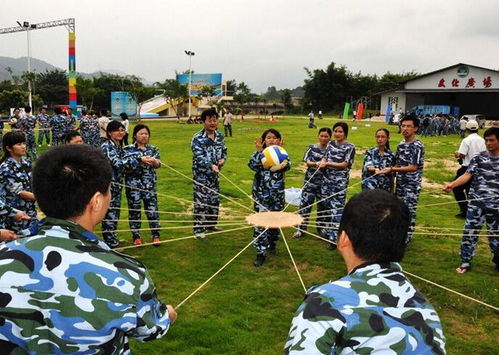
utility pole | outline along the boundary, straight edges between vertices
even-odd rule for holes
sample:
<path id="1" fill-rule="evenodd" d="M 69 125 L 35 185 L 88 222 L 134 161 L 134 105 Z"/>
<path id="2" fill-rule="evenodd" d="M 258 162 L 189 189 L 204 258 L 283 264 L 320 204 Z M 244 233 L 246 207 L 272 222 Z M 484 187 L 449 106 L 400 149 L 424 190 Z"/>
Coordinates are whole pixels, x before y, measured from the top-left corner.
<path id="1" fill-rule="evenodd" d="M 190 120 L 191 116 L 191 93 L 192 77 L 191 60 L 195 53 L 191 51 L 186 50 L 184 51 L 189 57 L 189 76 L 188 95 L 188 103 L 189 101 L 188 108 L 188 117 Z"/>

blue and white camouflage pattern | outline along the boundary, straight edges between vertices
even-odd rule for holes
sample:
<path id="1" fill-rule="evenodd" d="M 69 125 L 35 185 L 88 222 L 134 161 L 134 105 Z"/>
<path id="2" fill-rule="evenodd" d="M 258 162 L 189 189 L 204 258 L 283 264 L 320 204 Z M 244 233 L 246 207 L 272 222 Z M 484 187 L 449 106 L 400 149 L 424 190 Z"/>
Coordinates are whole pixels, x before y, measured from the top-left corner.
<path id="1" fill-rule="evenodd" d="M 395 154 L 390 150 L 386 148 L 382 156 L 379 151 L 379 147 L 374 147 L 366 150 L 362 171 L 362 189 L 383 189 L 390 192 L 392 191 L 392 174 L 380 174 L 373 176 L 374 174 L 367 169 L 369 168 L 376 168 L 380 170 L 391 167 L 395 164 Z"/>
<path id="2" fill-rule="evenodd" d="M 67 121 L 65 116 L 61 115 L 54 115 L 51 120 L 52 136 L 53 145 L 55 146 L 64 144 L 64 135 L 66 134 L 67 130 Z"/>
<path id="3" fill-rule="evenodd" d="M 24 132 L 26 139 L 26 152 L 29 157 L 34 161 L 38 158 L 37 153 L 36 141 L 35 136 L 35 130 L 37 119 L 34 115 L 29 114 L 25 114 L 20 117 L 19 125 L 20 129 Z"/>
<path id="4" fill-rule="evenodd" d="M 51 126 L 51 119 L 49 115 L 40 113 L 36 116 L 39 126 L 38 145 L 42 145 L 43 141 L 44 137 L 45 138 L 47 146 L 51 144 L 50 134 Z"/>
<path id="5" fill-rule="evenodd" d="M 424 146 L 422 142 L 417 139 L 408 143 L 403 140 L 399 143 L 395 157 L 396 163 L 395 165 L 401 167 L 406 167 L 412 165 L 418 166 L 417 170 L 413 172 L 396 172 L 396 186 L 395 193 L 398 198 L 404 202 L 409 209 L 410 215 L 410 224 L 406 241 L 408 244 L 412 239 L 416 222 L 416 212 L 417 204 L 422 185 L 422 178 L 424 163 Z"/>
<path id="6" fill-rule="evenodd" d="M 155 287 L 144 265 L 135 259 L 112 251 L 93 234 L 72 222 L 48 218 L 38 235 L 0 244 L 0 345 L 2 353 L 59 354 L 131 354 L 127 338 L 131 337 L 143 342 L 159 338 L 168 331 L 170 324 L 169 313 L 166 307 L 158 298 Z"/>
<path id="7" fill-rule="evenodd" d="M 432 306 L 404 275 L 398 262 L 383 264 L 371 263 L 361 265 L 339 280 L 309 289 L 304 301 L 299 307 L 293 319 L 285 347 L 285 354 L 369 354 L 373 353 L 386 354 L 445 354 L 445 339 L 438 314 Z"/>
<path id="8" fill-rule="evenodd" d="M 255 172 L 252 190 L 252 196 L 254 201 L 254 212 L 280 211 L 284 209 L 285 197 L 285 172 L 290 169 L 290 160 L 283 169 L 273 172 L 263 167 L 262 160 L 264 157 L 263 153 L 255 151 L 250 158 L 248 165 L 250 169 Z M 265 255 L 267 251 L 275 249 L 275 244 L 279 238 L 279 230 L 274 228 L 266 230 L 260 227 L 255 227 L 253 235 L 254 240 L 253 244 L 259 254 Z"/>
<path id="9" fill-rule="evenodd" d="M 212 165 L 218 166 L 218 161 L 222 159 L 227 161 L 227 149 L 225 145 L 223 134 L 217 130 L 215 134 L 214 140 L 209 137 L 203 128 L 193 136 L 191 143 L 191 147 L 193 155 L 192 166 L 193 182 L 193 214 L 194 224 L 193 229 L 195 234 L 201 234 L 217 224 L 219 211 L 219 175 L 211 170 Z"/>
<path id="10" fill-rule="evenodd" d="M 82 116 L 79 127 L 81 136 L 85 144 L 91 145 L 95 147 L 100 147 L 100 141 L 99 128 L 97 119 L 92 118 L 90 115 Z"/>

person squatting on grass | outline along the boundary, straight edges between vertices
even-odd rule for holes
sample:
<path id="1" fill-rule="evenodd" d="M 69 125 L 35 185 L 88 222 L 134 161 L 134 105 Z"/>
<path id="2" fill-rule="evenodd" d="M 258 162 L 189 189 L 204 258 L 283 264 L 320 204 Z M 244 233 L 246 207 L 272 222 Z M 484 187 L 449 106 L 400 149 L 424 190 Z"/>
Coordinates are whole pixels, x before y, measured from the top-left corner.
<path id="1" fill-rule="evenodd" d="M 131 354 L 127 338 L 131 337 L 143 342 L 163 337 L 176 318 L 175 310 L 158 299 L 156 289 L 146 267 L 136 259 L 114 252 L 93 233 L 95 226 L 101 221 L 107 210 L 111 197 L 110 186 L 112 171 L 107 158 L 99 149 L 86 145 L 65 145 L 54 148 L 41 156 L 33 172 L 33 186 L 40 208 L 48 218 L 37 235 L 0 244 L 0 254 L 3 260 L 0 266 L 1 311 L 0 340 L 2 353 L 26 353 L 49 354 L 70 353 L 101 354 Z"/>
<path id="2" fill-rule="evenodd" d="M 485 144 L 487 151 L 480 152 L 472 158 L 465 173 L 452 182 L 445 186 L 444 191 L 449 192 L 456 187 L 463 185 L 471 180 L 471 184 L 469 196 L 469 201 L 461 244 L 460 257 L 461 255 L 461 264 L 455 271 L 461 274 L 465 273 L 471 269 L 471 263 L 476 249 L 480 231 L 485 221 L 486 222 L 490 248 L 492 252 L 496 270 L 499 271 L 499 127 L 488 128 L 484 133 Z"/>
<path id="3" fill-rule="evenodd" d="M 0 161 L 0 188 L 4 193 L 4 200 L 6 205 L 15 210 L 19 211 L 23 211 L 31 218 L 20 218 L 10 217 L 4 218 L 4 227 L 17 233 L 30 234 L 25 231 L 31 228 L 37 228 L 38 223 L 35 202 L 35 197 L 32 191 L 31 171 L 32 167 L 31 161 L 25 157 L 26 153 L 26 139 L 24 133 L 20 131 L 11 131 L 6 133 L 3 139 L 3 149 L 4 153 L 3 157 Z"/>
<path id="4" fill-rule="evenodd" d="M 395 166 L 385 168 L 379 173 L 386 174 L 396 172 L 396 187 L 395 192 L 396 196 L 404 202 L 409 209 L 411 217 L 411 221 L 407 236 L 406 242 L 409 243 L 412 239 L 415 227 L 416 219 L 416 210 L 420 192 L 421 192 L 423 168 L 424 164 L 424 146 L 422 142 L 418 140 L 416 136 L 419 126 L 419 119 L 411 114 L 403 117 L 400 124 L 401 132 L 405 139 L 399 143 L 395 158 L 396 162 Z"/>
<path id="5" fill-rule="evenodd" d="M 283 142 L 280 133 L 274 129 L 269 129 L 263 132 L 261 138 L 257 138 L 255 144 L 256 150 L 251 156 L 248 164 L 249 168 L 255 172 L 252 189 L 252 197 L 254 201 L 254 208 L 255 212 L 277 211 L 282 211 L 284 207 L 285 197 L 285 172 L 290 169 L 290 162 L 286 159 L 280 164 L 269 169 L 264 168 L 262 161 L 264 157 L 262 151 L 266 148 L 274 145 L 281 146 Z M 257 251 L 257 255 L 254 264 L 258 268 L 265 262 L 267 250 L 276 255 L 276 243 L 279 238 L 279 230 L 272 228 L 265 231 L 265 228 L 255 226 L 253 236 L 254 240 L 253 244 Z"/>
<path id="6" fill-rule="evenodd" d="M 334 141 L 330 142 L 327 148 L 325 158 L 324 156 L 325 167 L 323 173 L 323 182 L 321 186 L 320 199 L 323 200 L 327 211 L 326 218 L 326 234 L 331 243 L 327 244 L 328 249 L 336 249 L 335 243 L 337 239 L 338 229 L 346 199 L 350 169 L 354 163 L 355 147 L 352 143 L 346 141 L 348 134 L 348 125 L 344 122 L 338 122 L 333 125 L 333 131 Z"/>
<path id="7" fill-rule="evenodd" d="M 400 263 L 405 253 L 407 232 L 411 215 L 406 205 L 387 191 L 378 190 L 365 190 L 351 198 L 345 207 L 339 230 L 337 248 L 344 261 L 348 271 L 347 275 L 338 280 L 310 288 L 303 302 L 295 313 L 285 347 L 285 354 L 362 354 L 366 353 L 423 354 L 445 354 L 445 339 L 438 314 L 430 303 L 411 283 L 404 274 Z"/>
<path id="8" fill-rule="evenodd" d="M 382 170 L 393 166 L 395 162 L 395 154 L 390 150 L 389 143 L 390 134 L 386 128 L 381 128 L 377 130 L 375 135 L 377 146 L 369 149 L 365 153 L 362 171 L 362 190 L 371 189 L 382 189 L 391 192 L 393 189 L 393 176 L 391 173 L 381 174 Z"/>
<path id="9" fill-rule="evenodd" d="M 193 227 L 194 234 L 198 240 L 206 241 L 205 232 L 210 231 L 221 231 L 216 226 L 218 221 L 219 207 L 219 172 L 226 162 L 227 156 L 227 149 L 225 145 L 223 134 L 217 130 L 218 124 L 218 113 L 213 109 L 208 109 L 202 112 L 201 117 L 204 127 L 192 137 L 191 146 L 193 157 L 192 163 L 193 185 L 193 198 L 194 202 L 193 215 L 194 222 Z"/>
<path id="10" fill-rule="evenodd" d="M 326 151 L 331 139 L 332 133 L 331 128 L 321 128 L 318 133 L 319 142 L 308 147 L 304 154 L 303 160 L 306 164 L 307 168 L 304 179 L 304 184 L 302 190 L 299 211 L 303 218 L 303 222 L 299 228 L 306 232 L 308 225 L 313 202 L 317 200 L 317 230 L 320 235 L 324 235 L 325 219 L 325 213 L 327 213 L 326 201 L 321 201 L 321 186 L 323 182 L 323 173 L 326 162 L 322 160 L 325 157 Z M 301 238 L 303 235 L 303 231 L 297 230 L 293 235 L 294 238 Z"/>
<path id="11" fill-rule="evenodd" d="M 126 194 L 129 212 L 129 225 L 132 230 L 133 241 L 135 245 L 141 245 L 142 241 L 140 233 L 141 227 L 141 208 L 143 203 L 146 216 L 147 216 L 151 230 L 152 238 L 153 243 L 159 243 L 160 239 L 160 226 L 158 210 L 157 187 L 157 179 L 156 170 L 161 166 L 159 149 L 155 146 L 148 144 L 150 136 L 150 131 L 149 127 L 143 124 L 138 124 L 134 127 L 133 134 L 133 143 L 124 148 L 125 154 L 133 156 L 137 159 L 145 158 L 144 161 L 137 165 L 132 169 L 127 170 L 125 176 Z M 155 244 L 156 247 L 161 244 Z"/>

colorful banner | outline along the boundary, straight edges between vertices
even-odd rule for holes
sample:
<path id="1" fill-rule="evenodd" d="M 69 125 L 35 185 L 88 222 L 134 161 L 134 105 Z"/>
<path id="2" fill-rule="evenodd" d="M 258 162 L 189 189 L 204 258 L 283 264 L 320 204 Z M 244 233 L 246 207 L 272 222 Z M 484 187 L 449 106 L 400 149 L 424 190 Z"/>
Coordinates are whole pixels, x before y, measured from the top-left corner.
<path id="1" fill-rule="evenodd" d="M 361 120 L 363 115 L 364 107 L 363 103 L 359 103 L 357 107 L 357 111 L 356 120 Z"/>
<path id="2" fill-rule="evenodd" d="M 119 116 L 123 111 L 129 116 L 136 116 L 138 108 L 137 104 L 130 94 L 127 92 L 111 92 L 111 112 L 113 116 Z"/>
<path id="3" fill-rule="evenodd" d="M 69 105 L 76 113 L 77 105 L 77 100 L 76 77 L 76 71 L 75 48 L 75 32 L 69 32 L 69 48 L 68 52 L 69 56 L 68 75 L 69 104 Z"/>
<path id="4" fill-rule="evenodd" d="M 391 104 L 387 104 L 386 112 L 385 117 L 385 122 L 388 123 L 390 122 L 390 118 L 392 110 L 391 108 Z"/>
<path id="5" fill-rule="evenodd" d="M 218 96 L 222 95 L 222 73 L 206 74 L 195 74 L 195 73 L 191 75 L 191 96 L 198 96 L 203 88 L 207 86 L 214 88 L 214 96 Z M 177 81 L 181 84 L 189 85 L 189 74 L 177 74 Z"/>
<path id="6" fill-rule="evenodd" d="M 345 103 L 343 114 L 343 118 L 346 119 L 348 119 L 349 115 L 350 105 L 350 103 Z"/>

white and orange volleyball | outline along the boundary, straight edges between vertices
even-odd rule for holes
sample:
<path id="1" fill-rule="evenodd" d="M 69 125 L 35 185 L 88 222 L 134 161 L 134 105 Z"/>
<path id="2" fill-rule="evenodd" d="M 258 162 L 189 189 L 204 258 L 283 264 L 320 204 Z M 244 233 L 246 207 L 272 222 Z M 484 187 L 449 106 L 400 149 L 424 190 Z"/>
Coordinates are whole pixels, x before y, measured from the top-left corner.
<path id="1" fill-rule="evenodd" d="M 265 169 L 269 169 L 280 164 L 285 160 L 289 160 L 289 156 L 285 149 L 281 147 L 276 145 L 272 145 L 264 149 L 261 153 L 265 156 L 261 160 L 262 164 Z"/>

